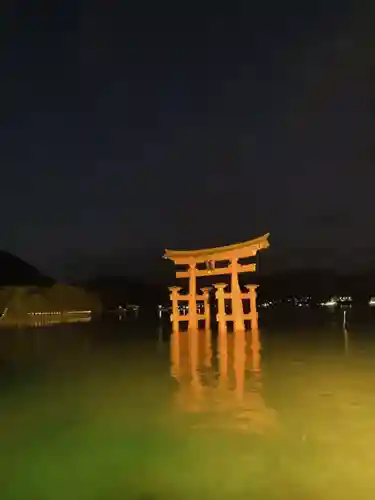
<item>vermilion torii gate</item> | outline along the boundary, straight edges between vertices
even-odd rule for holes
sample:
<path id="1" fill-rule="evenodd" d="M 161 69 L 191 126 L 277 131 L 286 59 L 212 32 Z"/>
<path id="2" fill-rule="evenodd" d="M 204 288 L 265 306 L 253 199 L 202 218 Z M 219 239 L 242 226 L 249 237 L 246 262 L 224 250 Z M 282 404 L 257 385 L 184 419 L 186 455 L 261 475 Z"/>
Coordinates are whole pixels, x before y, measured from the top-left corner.
<path id="1" fill-rule="evenodd" d="M 215 283 L 218 312 L 216 318 L 220 328 L 225 328 L 228 322 L 233 322 L 234 330 L 238 331 L 245 330 L 245 320 L 250 320 L 252 328 L 256 328 L 258 323 L 258 316 L 256 308 L 256 289 L 258 285 L 246 285 L 247 292 L 243 293 L 240 288 L 238 277 L 239 273 L 254 272 L 256 268 L 255 264 L 241 264 L 240 260 L 255 256 L 257 252 L 269 247 L 269 233 L 257 238 L 241 243 L 220 247 L 198 250 L 186 251 L 165 249 L 164 258 L 171 260 L 177 265 L 184 265 L 189 267 L 186 271 L 176 271 L 176 278 L 189 278 L 189 294 L 180 294 L 181 287 L 169 287 L 172 306 L 171 319 L 174 331 L 179 331 L 179 322 L 188 321 L 188 329 L 198 329 L 198 320 L 205 320 L 205 327 L 210 328 L 209 293 L 209 288 L 201 288 L 202 293 L 197 295 L 197 278 L 206 276 L 231 275 L 231 292 L 225 292 L 226 283 Z M 188 302 L 188 315 L 181 315 L 179 311 L 179 302 Z M 231 300 L 232 314 L 225 314 L 225 299 Z M 243 308 L 243 300 L 250 300 L 250 312 L 245 314 Z M 198 314 L 197 302 L 204 302 L 204 314 Z M 217 262 L 228 263 L 223 267 L 216 267 Z M 201 269 L 198 265 L 206 267 Z"/>

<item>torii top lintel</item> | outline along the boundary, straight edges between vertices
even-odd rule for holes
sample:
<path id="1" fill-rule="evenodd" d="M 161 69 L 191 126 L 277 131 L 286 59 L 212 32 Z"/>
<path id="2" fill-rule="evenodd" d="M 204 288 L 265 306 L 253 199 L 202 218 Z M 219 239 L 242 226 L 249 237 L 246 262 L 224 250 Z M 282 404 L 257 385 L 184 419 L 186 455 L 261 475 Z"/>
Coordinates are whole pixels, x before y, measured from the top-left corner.
<path id="1" fill-rule="evenodd" d="M 245 242 L 219 247 L 196 250 L 170 250 L 166 249 L 163 258 L 171 260 L 176 264 L 185 264 L 198 263 L 210 261 L 217 261 L 230 260 L 234 258 L 244 258 L 253 256 L 260 250 L 269 248 L 269 244 L 268 239 L 271 233 L 268 233 L 262 236 Z"/>

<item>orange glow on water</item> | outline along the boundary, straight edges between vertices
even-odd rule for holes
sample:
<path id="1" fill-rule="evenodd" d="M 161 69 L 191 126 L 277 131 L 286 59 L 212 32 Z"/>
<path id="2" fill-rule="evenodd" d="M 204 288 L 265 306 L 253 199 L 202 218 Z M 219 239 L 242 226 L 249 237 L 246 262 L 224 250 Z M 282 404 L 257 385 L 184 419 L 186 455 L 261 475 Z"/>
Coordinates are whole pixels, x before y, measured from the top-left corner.
<path id="1" fill-rule="evenodd" d="M 262 397 L 261 364 L 260 352 L 261 348 L 259 331 L 229 333 L 223 330 L 218 333 L 215 352 L 212 348 L 212 333 L 208 331 L 191 331 L 185 332 L 174 332 L 171 337 L 171 374 L 179 383 L 175 400 L 180 411 L 188 413 L 205 413 L 210 419 L 214 418 L 219 426 L 250 430 L 254 432 L 261 432 L 265 429 L 276 426 L 277 420 L 275 412 L 271 409 L 267 408 Z M 218 362 L 214 366 L 213 352 Z"/>

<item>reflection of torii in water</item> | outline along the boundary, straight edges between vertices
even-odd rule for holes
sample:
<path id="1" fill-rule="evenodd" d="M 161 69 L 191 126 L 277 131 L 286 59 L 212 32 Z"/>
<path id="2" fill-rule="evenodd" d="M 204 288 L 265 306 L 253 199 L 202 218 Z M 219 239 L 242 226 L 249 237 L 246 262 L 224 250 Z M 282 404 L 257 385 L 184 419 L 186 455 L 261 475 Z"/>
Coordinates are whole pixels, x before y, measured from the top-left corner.
<path id="1" fill-rule="evenodd" d="M 347 312 L 348 311 L 344 310 L 343 315 L 343 326 L 344 340 L 344 344 L 345 352 L 347 355 L 349 348 L 349 339 L 347 325 Z"/>
<path id="2" fill-rule="evenodd" d="M 260 357 L 260 345 L 259 330 L 254 330 L 250 333 L 240 332 L 229 334 L 225 331 L 219 332 L 217 347 L 219 381 L 215 375 L 212 366 L 211 332 L 206 332 L 204 337 L 196 331 L 190 331 L 185 333 L 173 332 L 171 339 L 171 373 L 180 385 L 176 400 L 179 410 L 190 413 L 202 413 L 214 415 L 214 427 L 218 424 L 223 427 L 232 427 L 260 432 L 266 427 L 274 427 L 276 422 L 276 415 L 274 411 L 266 407 L 261 393 L 262 389 Z M 201 375 L 206 369 L 209 380 L 203 383 Z M 246 372 L 252 373 L 249 382 L 245 376 Z M 218 414 L 224 418 L 218 419 Z"/>

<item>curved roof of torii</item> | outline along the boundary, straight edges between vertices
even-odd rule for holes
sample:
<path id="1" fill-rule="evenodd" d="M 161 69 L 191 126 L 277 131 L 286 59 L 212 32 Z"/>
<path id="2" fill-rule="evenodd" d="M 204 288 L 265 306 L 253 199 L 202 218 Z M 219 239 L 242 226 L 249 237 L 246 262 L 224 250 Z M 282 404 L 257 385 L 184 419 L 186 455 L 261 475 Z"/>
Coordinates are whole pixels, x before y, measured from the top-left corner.
<path id="1" fill-rule="evenodd" d="M 200 262 L 204 262 L 208 260 L 224 260 L 229 259 L 234 256 L 242 257 L 243 258 L 254 255 L 257 251 L 268 248 L 269 244 L 268 240 L 270 233 L 264 235 L 248 241 L 225 246 L 195 250 L 172 250 L 166 249 L 163 258 L 172 260 L 176 263 L 183 263 L 191 261 Z"/>

